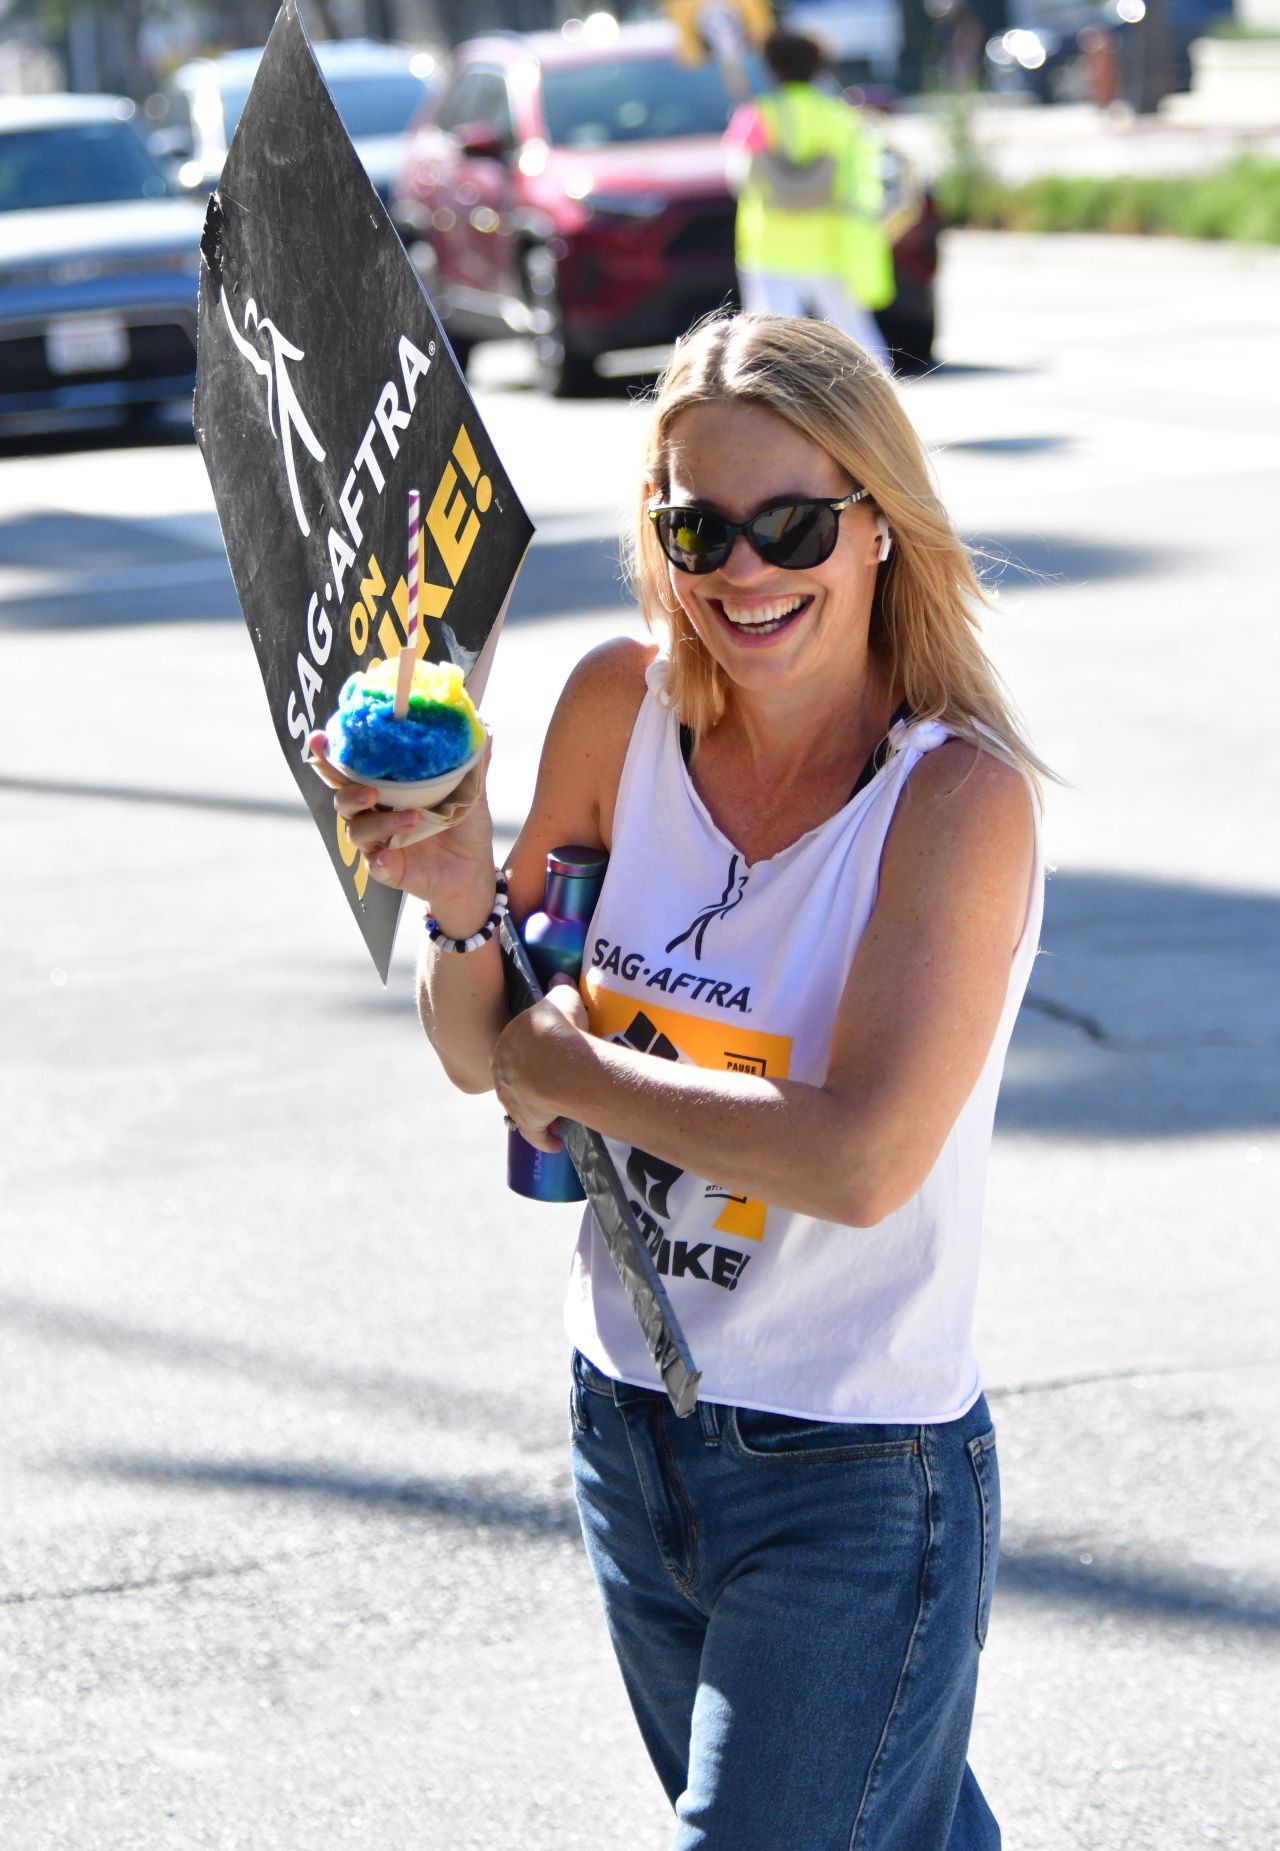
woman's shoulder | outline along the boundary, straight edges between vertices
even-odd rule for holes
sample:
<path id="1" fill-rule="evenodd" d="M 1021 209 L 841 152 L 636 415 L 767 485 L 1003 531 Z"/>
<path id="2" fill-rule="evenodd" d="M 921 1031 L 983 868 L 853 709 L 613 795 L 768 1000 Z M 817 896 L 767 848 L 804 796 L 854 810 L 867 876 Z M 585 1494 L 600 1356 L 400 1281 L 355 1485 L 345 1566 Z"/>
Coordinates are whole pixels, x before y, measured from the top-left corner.
<path id="1" fill-rule="evenodd" d="M 658 657 L 656 647 L 621 637 L 590 651 L 572 671 L 556 706 L 544 744 L 530 810 L 508 863 L 512 871 L 511 905 L 518 919 L 527 916 L 541 896 L 546 853 L 558 843 L 573 842 L 611 847 L 613 814 L 629 741 L 645 691 L 648 666 Z"/>
<path id="2" fill-rule="evenodd" d="M 911 769 L 894 812 L 882 864 L 882 886 L 914 906 L 965 888 L 995 914 L 1008 910 L 1016 941 L 1025 912 L 1027 885 L 1035 862 L 1036 814 L 1031 784 L 1021 770 L 992 751 L 953 735 L 924 753 Z"/>
<path id="3" fill-rule="evenodd" d="M 557 717 L 571 726 L 622 728 L 624 740 L 629 735 L 646 691 L 648 671 L 659 655 L 658 645 L 630 637 L 616 637 L 592 649 L 578 662 L 566 682 Z"/>
<path id="4" fill-rule="evenodd" d="M 531 839 L 598 841 L 607 848 L 611 845 L 613 815 L 629 743 L 646 690 L 648 670 L 659 654 L 656 646 L 622 636 L 591 650 L 572 671 L 558 702 L 545 743 L 528 831 Z"/>
<path id="5" fill-rule="evenodd" d="M 1024 773 L 995 751 L 952 734 L 924 752 L 912 768 L 903 790 L 901 807 L 904 817 L 912 814 L 945 816 L 955 821 L 961 813 L 978 827 L 1006 827 L 1018 835 L 1030 829 L 1033 809 L 1031 787 Z"/>

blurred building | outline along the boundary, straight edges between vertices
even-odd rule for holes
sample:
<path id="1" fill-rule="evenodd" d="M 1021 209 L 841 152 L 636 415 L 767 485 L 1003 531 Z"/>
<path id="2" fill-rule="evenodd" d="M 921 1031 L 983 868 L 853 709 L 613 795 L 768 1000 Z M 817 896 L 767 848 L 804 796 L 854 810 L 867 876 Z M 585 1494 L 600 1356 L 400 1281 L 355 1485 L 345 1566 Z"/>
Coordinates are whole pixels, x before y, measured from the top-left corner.
<path id="1" fill-rule="evenodd" d="M 439 27 L 438 36 L 450 44 L 491 30 L 535 31 L 556 27 L 574 13 L 589 11 L 590 7 L 574 8 L 559 4 L 559 0 L 423 0 L 423 4 L 415 10 L 435 13 Z M 415 0 L 402 0 L 406 7 L 415 9 Z"/>
<path id="2" fill-rule="evenodd" d="M 63 70 L 61 62 L 32 28 L 26 27 L 0 39 L 0 95 L 53 93 L 62 88 Z"/>
<path id="3" fill-rule="evenodd" d="M 190 57 L 265 43 L 278 9 L 278 0 L 183 0 L 162 9 L 140 0 L 73 0 L 69 6 L 28 4 L 20 21 L 4 17 L 6 8 L 0 3 L 0 93 L 65 87 L 78 91 L 116 91 L 141 98 L 167 73 Z M 483 31 L 498 29 L 527 31 L 554 27 L 591 6 L 574 6 L 570 0 L 299 0 L 302 16 L 313 38 L 367 37 L 428 46 L 447 46 Z"/>

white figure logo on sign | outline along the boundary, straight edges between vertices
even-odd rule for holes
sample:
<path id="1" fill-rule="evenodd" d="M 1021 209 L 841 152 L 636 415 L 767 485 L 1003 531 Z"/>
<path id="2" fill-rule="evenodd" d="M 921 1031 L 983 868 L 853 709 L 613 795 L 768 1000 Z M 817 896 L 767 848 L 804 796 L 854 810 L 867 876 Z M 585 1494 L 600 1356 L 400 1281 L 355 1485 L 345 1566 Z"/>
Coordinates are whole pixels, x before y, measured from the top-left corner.
<path id="1" fill-rule="evenodd" d="M 324 461 L 325 453 L 307 420 L 287 369 L 287 362 L 303 360 L 305 353 L 288 340 L 270 318 L 260 317 L 254 299 L 248 300 L 244 312 L 244 328 L 267 335 L 271 349 L 269 357 L 237 330 L 224 287 L 221 293 L 222 310 L 233 340 L 239 351 L 266 383 L 268 418 L 273 432 L 280 438 L 296 520 L 302 534 L 308 536 L 311 529 L 299 493 L 293 442 L 295 432 L 316 462 Z M 279 407 L 279 428 L 276 423 L 275 408 Z"/>

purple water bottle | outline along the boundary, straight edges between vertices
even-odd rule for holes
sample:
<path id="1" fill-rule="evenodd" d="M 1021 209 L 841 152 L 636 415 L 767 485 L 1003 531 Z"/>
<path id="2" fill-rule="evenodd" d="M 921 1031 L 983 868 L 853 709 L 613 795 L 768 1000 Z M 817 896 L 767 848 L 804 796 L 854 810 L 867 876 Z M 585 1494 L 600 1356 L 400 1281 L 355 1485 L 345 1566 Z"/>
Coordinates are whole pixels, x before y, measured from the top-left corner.
<path id="1" fill-rule="evenodd" d="M 581 968 L 588 927 L 602 886 L 608 856 L 602 849 L 568 845 L 548 853 L 543 909 L 527 918 L 521 934 L 533 969 L 544 991 L 558 973 L 577 981 Z M 508 1133 L 508 1184 L 513 1191 L 529 1198 L 549 1202 L 584 1201 L 585 1194 L 567 1151 L 547 1153 L 532 1147 L 513 1126 Z"/>

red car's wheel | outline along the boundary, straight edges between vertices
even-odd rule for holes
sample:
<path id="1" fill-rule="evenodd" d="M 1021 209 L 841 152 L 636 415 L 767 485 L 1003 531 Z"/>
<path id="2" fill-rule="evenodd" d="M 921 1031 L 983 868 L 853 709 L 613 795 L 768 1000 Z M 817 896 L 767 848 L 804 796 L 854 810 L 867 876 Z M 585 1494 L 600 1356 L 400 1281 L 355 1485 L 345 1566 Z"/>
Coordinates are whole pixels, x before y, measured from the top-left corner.
<path id="1" fill-rule="evenodd" d="M 573 349 L 561 307 L 555 258 L 545 246 L 534 245 L 524 253 L 521 268 L 526 302 L 530 310 L 533 348 L 540 386 L 556 397 L 588 396 L 596 389 L 598 382 L 592 358 Z"/>

